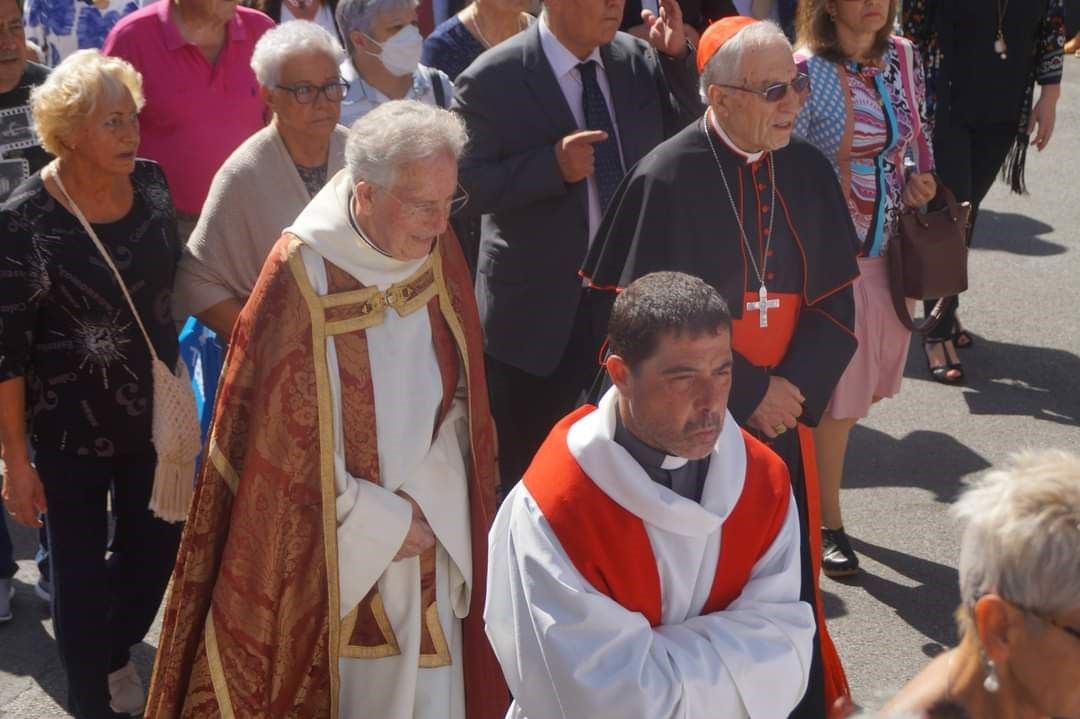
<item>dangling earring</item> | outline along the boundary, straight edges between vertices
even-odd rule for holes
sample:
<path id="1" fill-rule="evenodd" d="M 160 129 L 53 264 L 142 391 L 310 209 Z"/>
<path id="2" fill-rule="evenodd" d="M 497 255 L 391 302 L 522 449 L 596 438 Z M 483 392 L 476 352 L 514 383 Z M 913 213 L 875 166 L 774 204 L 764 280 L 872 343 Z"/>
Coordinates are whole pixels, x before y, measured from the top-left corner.
<path id="1" fill-rule="evenodd" d="M 984 689 L 991 694 L 999 692 L 1000 684 L 996 669 L 995 662 L 991 659 L 986 659 L 986 676 L 983 683 Z"/>

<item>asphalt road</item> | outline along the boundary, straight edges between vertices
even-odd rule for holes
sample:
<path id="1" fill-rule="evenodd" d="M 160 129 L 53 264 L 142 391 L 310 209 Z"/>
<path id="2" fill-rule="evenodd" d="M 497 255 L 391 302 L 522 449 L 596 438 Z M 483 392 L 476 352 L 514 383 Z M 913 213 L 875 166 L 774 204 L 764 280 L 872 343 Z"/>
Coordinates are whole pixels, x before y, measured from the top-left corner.
<path id="1" fill-rule="evenodd" d="M 958 602 L 956 566 L 958 534 L 946 511 L 967 477 L 1003 460 L 1010 452 L 1025 447 L 1053 446 L 1080 449 L 1080 222 L 1080 173 L 1067 158 L 1080 156 L 1080 60 L 1068 58 L 1054 141 L 1046 152 L 1029 156 L 1029 197 L 1016 197 L 1000 184 L 990 194 L 979 217 L 974 250 L 970 258 L 972 287 L 964 299 L 960 316 L 977 337 L 976 347 L 963 353 L 967 381 L 964 387 L 948 387 L 929 381 L 920 348 L 912 348 L 902 395 L 881 405 L 853 434 L 843 499 L 846 525 L 865 568 L 857 579 L 844 583 L 823 580 L 829 622 L 858 701 L 872 703 L 900 687 L 931 657 L 957 640 L 951 615 Z M 35 535 L 12 526 L 19 569 L 13 621 L 0 627 L 0 718 L 39 719 L 68 716 L 61 708 L 66 689 L 47 608 L 33 595 Z M 148 677 L 156 639 L 156 628 L 134 654 L 145 681 Z"/>

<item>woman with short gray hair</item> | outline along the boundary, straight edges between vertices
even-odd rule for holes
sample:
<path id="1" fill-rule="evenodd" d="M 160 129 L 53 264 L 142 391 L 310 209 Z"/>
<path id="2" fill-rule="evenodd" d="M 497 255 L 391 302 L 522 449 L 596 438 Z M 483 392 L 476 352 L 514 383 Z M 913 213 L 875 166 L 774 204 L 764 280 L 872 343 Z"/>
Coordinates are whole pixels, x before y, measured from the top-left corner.
<path id="1" fill-rule="evenodd" d="M 258 276 L 270 247 L 310 200 L 343 165 L 346 130 L 338 125 L 341 102 L 349 86 L 338 74 L 338 65 L 346 56 L 339 43 L 326 30 L 312 22 L 297 20 L 270 29 L 256 44 L 251 62 L 264 99 L 274 118 L 269 125 L 248 139 L 229 157 L 214 178 L 204 210 L 188 242 L 177 275 L 172 313 L 180 322 L 191 314 L 226 339 Z"/>
<path id="2" fill-rule="evenodd" d="M 1080 467 L 1080 456 L 1060 450 L 1027 451 L 1013 456 L 1006 465 L 975 480 L 952 509 L 964 525 L 959 565 L 961 606 L 957 613 L 962 640 L 958 647 L 939 656 L 886 707 L 896 711 L 923 711 L 945 699 L 961 704 L 972 719 L 1044 719 L 1048 717 L 1080 717 Z"/>
<path id="3" fill-rule="evenodd" d="M 341 74 L 350 85 L 350 89 L 342 104 L 342 123 L 348 126 L 374 108 L 389 100 L 415 100 L 448 109 L 453 96 L 453 86 L 448 76 L 439 70 L 420 64 L 423 39 L 417 27 L 417 0 L 340 0 L 336 10 L 336 18 L 350 56 L 341 66 Z"/>

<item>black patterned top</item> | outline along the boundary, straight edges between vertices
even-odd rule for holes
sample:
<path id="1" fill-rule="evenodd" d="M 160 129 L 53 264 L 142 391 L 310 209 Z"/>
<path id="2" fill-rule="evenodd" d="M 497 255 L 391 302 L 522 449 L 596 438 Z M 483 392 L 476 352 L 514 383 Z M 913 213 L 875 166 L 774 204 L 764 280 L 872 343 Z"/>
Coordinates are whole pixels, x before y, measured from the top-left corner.
<path id="1" fill-rule="evenodd" d="M 960 125 L 986 123 L 1014 124 L 1018 131 L 1012 157 L 1008 162 L 1010 184 L 1015 192 L 1024 192 L 1023 172 L 1028 136 L 1027 128 L 1033 106 L 1034 85 L 1052 85 L 1061 83 L 1066 36 L 1063 0 L 1027 0 L 1000 5 L 994 0 L 961 0 L 954 2 L 939 0 L 903 0 L 903 34 L 914 42 L 922 53 L 928 114 L 932 122 Z M 1003 11 L 1002 28 L 1007 51 L 1003 58 L 996 45 L 999 6 Z"/>
<path id="2" fill-rule="evenodd" d="M 326 183 L 328 170 L 327 163 L 317 167 L 308 167 L 293 163 L 307 191 L 312 198 L 321 190 Z"/>
<path id="3" fill-rule="evenodd" d="M 0 231 L 6 244 L 0 259 L 0 382 L 24 376 L 27 380 L 31 438 L 36 448 L 103 457 L 144 448 L 151 436 L 152 373 L 150 353 L 114 276 L 76 218 L 46 191 L 39 171 L 22 184 L 0 208 Z M 133 207 L 121 220 L 93 227 L 120 272 L 161 359 L 171 368 L 179 356 L 176 331 L 170 312 L 173 279 L 181 251 L 170 192 L 158 163 L 139 159 L 131 178 L 135 191 Z"/>

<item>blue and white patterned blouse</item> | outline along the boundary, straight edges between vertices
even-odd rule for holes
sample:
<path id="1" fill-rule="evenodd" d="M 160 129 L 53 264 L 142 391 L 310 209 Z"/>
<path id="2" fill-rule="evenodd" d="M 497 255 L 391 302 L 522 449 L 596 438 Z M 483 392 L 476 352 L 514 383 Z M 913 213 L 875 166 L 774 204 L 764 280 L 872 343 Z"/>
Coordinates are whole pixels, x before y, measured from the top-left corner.
<path id="1" fill-rule="evenodd" d="M 80 49 L 101 49 L 109 32 L 118 20 L 149 2 L 139 2 L 135 0 L 108 0 L 103 10 L 92 0 L 26 0 L 24 14 L 26 26 L 26 39 L 36 44 L 42 51 L 42 64 L 53 68 L 71 54 Z"/>

